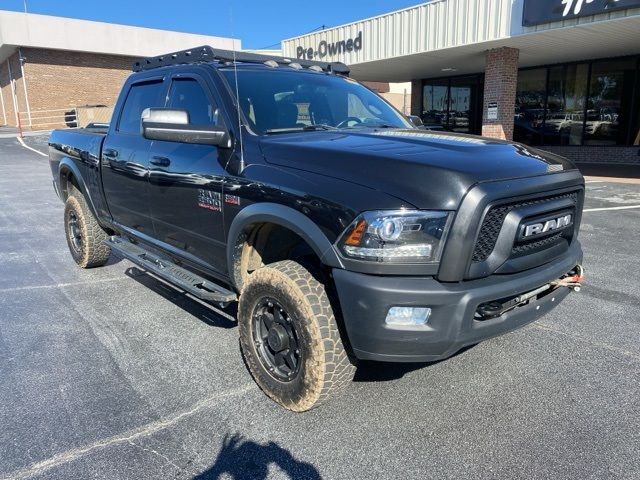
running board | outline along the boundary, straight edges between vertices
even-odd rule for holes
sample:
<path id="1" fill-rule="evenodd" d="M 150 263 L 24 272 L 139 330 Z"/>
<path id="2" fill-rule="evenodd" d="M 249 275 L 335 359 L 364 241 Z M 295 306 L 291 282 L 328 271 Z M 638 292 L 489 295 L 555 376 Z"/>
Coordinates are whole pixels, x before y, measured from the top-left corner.
<path id="1" fill-rule="evenodd" d="M 139 266 L 200 299 L 219 304 L 222 308 L 238 299 L 236 294 L 177 265 L 146 250 L 140 246 L 132 243 L 120 237 L 112 236 L 104 243 L 120 255 Z"/>

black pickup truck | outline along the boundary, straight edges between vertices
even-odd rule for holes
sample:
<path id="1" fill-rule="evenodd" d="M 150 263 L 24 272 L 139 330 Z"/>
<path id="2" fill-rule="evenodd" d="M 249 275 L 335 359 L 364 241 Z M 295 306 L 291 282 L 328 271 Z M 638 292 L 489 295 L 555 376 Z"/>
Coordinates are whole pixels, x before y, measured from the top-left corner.
<path id="1" fill-rule="evenodd" d="M 53 131 L 49 152 L 55 190 L 65 203 L 64 222 L 69 249 L 79 267 L 103 266 L 112 251 L 200 299 L 222 306 L 237 301 L 240 347 L 253 378 L 267 395 L 288 409 L 301 412 L 320 404 L 351 381 L 358 360 L 422 362 L 444 359 L 465 347 L 523 326 L 543 315 L 580 286 L 582 251 L 577 239 L 584 197 L 584 178 L 568 160 L 518 144 L 493 139 L 420 129 L 366 87 L 349 78 L 346 65 L 199 48 L 139 61 L 123 87 L 109 127 Z"/>

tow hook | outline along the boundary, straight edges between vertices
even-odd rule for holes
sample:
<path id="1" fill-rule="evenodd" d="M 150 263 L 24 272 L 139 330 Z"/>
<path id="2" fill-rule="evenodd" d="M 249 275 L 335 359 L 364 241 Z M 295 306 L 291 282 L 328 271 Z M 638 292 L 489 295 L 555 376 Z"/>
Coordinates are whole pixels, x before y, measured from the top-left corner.
<path id="1" fill-rule="evenodd" d="M 550 283 L 551 286 L 556 288 L 561 287 L 567 287 L 571 289 L 576 292 L 579 292 L 581 289 L 581 283 L 584 278 L 584 268 L 580 265 L 576 265 L 576 267 L 561 278 Z"/>
<path id="2" fill-rule="evenodd" d="M 579 292 L 581 288 L 581 283 L 584 277 L 584 268 L 580 265 L 576 265 L 572 270 L 558 279 L 548 283 L 531 291 L 520 294 L 507 300 L 493 301 L 482 304 L 478 307 L 476 314 L 479 315 L 478 319 L 482 320 L 486 320 L 499 317 L 505 313 L 527 303 L 532 299 L 547 292 L 551 292 L 561 287 L 566 287 L 571 289 L 576 292 Z"/>

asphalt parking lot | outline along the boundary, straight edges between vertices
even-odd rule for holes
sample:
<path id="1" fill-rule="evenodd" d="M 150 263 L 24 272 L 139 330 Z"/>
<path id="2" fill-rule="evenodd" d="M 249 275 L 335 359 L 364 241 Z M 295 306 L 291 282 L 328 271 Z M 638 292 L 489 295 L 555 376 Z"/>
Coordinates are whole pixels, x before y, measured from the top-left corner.
<path id="1" fill-rule="evenodd" d="M 424 478 L 640 478 L 640 208 L 613 208 L 640 206 L 640 185 L 601 181 L 589 183 L 581 234 L 588 277 L 581 292 L 573 294 L 548 316 L 523 329 L 476 346 L 444 362 L 426 365 L 364 364 L 348 392 L 318 410 L 294 415 L 273 404 L 253 383 L 240 357 L 233 311 L 219 312 L 187 297 L 115 257 L 105 267 L 86 271 L 77 269 L 68 253 L 61 220 L 63 206 L 52 191 L 48 159 L 22 147 L 15 139 L 0 139 L 0 479 L 17 478 L 233 478 L 321 478 L 325 479 Z M 30 146 L 43 149 L 44 139 L 31 139 Z"/>

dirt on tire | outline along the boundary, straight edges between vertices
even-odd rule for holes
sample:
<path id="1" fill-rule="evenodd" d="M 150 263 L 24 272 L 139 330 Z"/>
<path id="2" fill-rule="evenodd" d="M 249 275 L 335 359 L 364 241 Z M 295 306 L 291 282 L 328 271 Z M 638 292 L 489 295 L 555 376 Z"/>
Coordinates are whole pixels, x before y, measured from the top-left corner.
<path id="1" fill-rule="evenodd" d="M 65 202 L 64 217 L 65 233 L 70 252 L 77 265 L 82 268 L 90 268 L 102 266 L 108 261 L 110 254 L 110 248 L 104 243 L 108 238 L 107 234 L 98 223 L 88 207 L 85 199 L 77 189 L 73 189 Z M 69 225 L 69 217 L 74 214 L 80 231 L 81 239 L 81 245 L 79 249 L 75 247 L 71 238 L 72 234 Z"/>
<path id="2" fill-rule="evenodd" d="M 348 356 L 342 341 L 334 313 L 324 285 L 299 263 L 290 260 L 286 260 L 267 265 L 257 270 L 249 276 L 239 302 L 238 317 L 241 348 L 248 368 L 259 387 L 272 399 L 289 410 L 300 412 L 317 407 L 339 392 L 352 381 L 355 369 Z M 252 317 L 255 306 L 266 297 L 275 298 L 292 314 L 301 343 L 302 366 L 297 378 L 290 382 L 280 382 L 270 374 L 259 359 L 252 331 Z"/>

